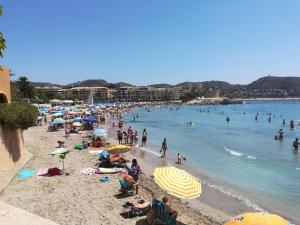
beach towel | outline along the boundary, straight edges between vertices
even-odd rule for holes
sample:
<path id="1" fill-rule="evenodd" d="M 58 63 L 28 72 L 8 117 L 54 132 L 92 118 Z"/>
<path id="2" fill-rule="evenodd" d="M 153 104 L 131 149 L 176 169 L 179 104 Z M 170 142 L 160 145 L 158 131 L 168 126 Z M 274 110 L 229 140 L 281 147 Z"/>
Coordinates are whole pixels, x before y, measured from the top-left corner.
<path id="1" fill-rule="evenodd" d="M 24 179 L 26 178 L 30 178 L 34 175 L 35 171 L 35 169 L 26 169 L 19 171 L 19 172 L 17 177 L 20 178 Z"/>
<path id="2" fill-rule="evenodd" d="M 84 148 L 84 146 L 78 144 L 74 146 L 74 149 L 81 150 L 85 149 Z"/>
<path id="3" fill-rule="evenodd" d="M 95 174 L 96 170 L 93 168 L 85 168 L 80 171 L 82 174 L 89 175 Z"/>
<path id="4" fill-rule="evenodd" d="M 59 168 L 55 167 L 54 168 L 50 168 L 48 169 L 48 173 L 50 176 L 54 176 L 59 175 L 61 174 L 61 170 Z"/>
<path id="5" fill-rule="evenodd" d="M 48 168 L 40 168 L 37 173 L 38 176 L 43 176 L 48 174 Z"/>
<path id="6" fill-rule="evenodd" d="M 94 156 L 98 156 L 104 151 L 102 150 L 92 150 L 88 152 L 90 153 L 90 154 Z"/>
<path id="7" fill-rule="evenodd" d="M 105 177 L 102 177 L 98 180 L 103 183 L 110 181 L 110 180 L 106 175 Z"/>

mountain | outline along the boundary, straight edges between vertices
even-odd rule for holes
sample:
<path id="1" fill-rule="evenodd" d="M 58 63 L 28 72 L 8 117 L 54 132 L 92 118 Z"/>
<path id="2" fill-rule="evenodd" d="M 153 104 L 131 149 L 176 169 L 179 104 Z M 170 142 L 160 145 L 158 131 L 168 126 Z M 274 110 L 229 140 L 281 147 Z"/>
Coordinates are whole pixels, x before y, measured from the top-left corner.
<path id="1" fill-rule="evenodd" d="M 267 77 L 263 77 L 255 81 L 248 85 L 247 86 L 248 89 L 279 89 L 284 90 L 288 92 L 293 95 L 300 96 L 300 77 L 281 77 L 269 76 L 265 76 Z"/>
<path id="2" fill-rule="evenodd" d="M 69 84 L 65 85 L 66 88 L 75 87 L 104 87 L 108 86 L 108 82 L 102 79 L 87 79 L 89 80 L 79 81 Z"/>
<path id="3" fill-rule="evenodd" d="M 68 84 L 64 86 L 65 88 L 76 87 L 105 87 L 114 88 L 126 86 L 132 86 L 132 85 L 127 83 L 121 82 L 113 83 L 109 83 L 106 81 L 102 79 L 87 79 L 89 80 L 79 81 L 74 83 Z"/>
<path id="4" fill-rule="evenodd" d="M 55 84 L 47 82 L 30 82 L 33 87 L 38 88 L 53 87 L 62 87 L 62 85 Z"/>
<path id="5" fill-rule="evenodd" d="M 225 96 L 235 98 L 244 98 L 267 97 L 300 97 L 300 77 L 283 77 L 267 76 L 258 79 L 249 84 L 245 85 L 234 85 L 227 82 L 221 81 L 188 82 L 183 82 L 175 85 L 165 84 L 167 83 L 154 84 L 148 86 L 159 88 L 177 88 L 184 89 L 184 92 L 191 92 L 198 93 L 205 96 L 207 95 L 211 96 L 215 96 L 219 93 L 219 96 Z M 124 82 L 110 83 L 102 79 L 89 79 L 87 80 L 80 81 L 66 85 L 59 85 L 50 83 L 36 82 L 32 82 L 33 87 L 59 87 L 63 88 L 78 87 L 89 87 L 102 86 L 111 88 L 115 88 L 127 86 L 134 86 Z"/>
<path id="6" fill-rule="evenodd" d="M 160 84 L 154 84 L 148 85 L 155 88 L 172 88 L 173 86 L 173 85 L 162 83 Z"/>

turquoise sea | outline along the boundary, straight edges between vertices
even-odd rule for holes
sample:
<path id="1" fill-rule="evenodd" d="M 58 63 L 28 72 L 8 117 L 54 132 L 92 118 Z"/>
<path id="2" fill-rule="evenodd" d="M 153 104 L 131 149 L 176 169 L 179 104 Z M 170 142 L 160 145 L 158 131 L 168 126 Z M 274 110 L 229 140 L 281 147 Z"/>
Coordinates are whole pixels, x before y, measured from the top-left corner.
<path id="1" fill-rule="evenodd" d="M 292 151 L 292 143 L 296 137 L 300 137 L 300 127 L 296 126 L 292 131 L 289 126 L 289 120 L 300 120 L 300 101 L 254 101 L 238 105 L 181 106 L 179 111 L 171 110 L 167 107 L 152 107 L 148 113 L 145 109 L 139 109 L 133 113 L 139 113 L 139 117 L 134 123 L 132 113 L 128 113 L 125 118 L 135 130 L 139 131 L 140 139 L 143 128 L 147 128 L 148 136 L 148 147 L 155 152 L 159 152 L 162 140 L 166 136 L 169 149 L 167 153 L 170 161 L 175 161 L 178 152 L 187 158 L 186 164 L 195 169 L 201 180 L 218 189 L 242 199 L 250 205 L 264 210 L 277 212 L 296 221 L 300 221 L 300 153 Z M 281 127 L 284 131 L 284 141 L 277 141 L 273 138 Z M 271 122 L 268 121 L 268 113 L 272 113 Z M 187 125 L 188 121 L 193 121 L 194 126 Z M 226 116 L 230 117 L 230 123 L 226 122 Z M 260 113 L 256 122 L 255 120 L 256 113 Z M 283 126 L 283 118 L 287 123 Z"/>

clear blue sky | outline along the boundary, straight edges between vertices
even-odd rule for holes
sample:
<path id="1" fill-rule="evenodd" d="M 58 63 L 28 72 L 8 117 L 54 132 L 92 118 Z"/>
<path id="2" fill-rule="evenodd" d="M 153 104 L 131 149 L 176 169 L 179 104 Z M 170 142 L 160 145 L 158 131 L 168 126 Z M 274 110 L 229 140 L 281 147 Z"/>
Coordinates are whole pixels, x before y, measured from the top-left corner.
<path id="1" fill-rule="evenodd" d="M 0 18 L 0 29 L 7 40 L 7 49 L 0 64 L 10 67 L 14 74 L 28 76 L 31 81 L 47 81 L 63 84 L 86 79 L 104 79 L 111 82 L 123 81 L 139 85 L 155 83 L 169 83 L 173 84 L 186 81 L 222 80 L 234 83 L 247 83 L 265 75 L 300 76 L 300 0 L 294 0 L 191 0 L 4 0 L 0 0 L 0 4 L 4 5 L 4 16 Z"/>

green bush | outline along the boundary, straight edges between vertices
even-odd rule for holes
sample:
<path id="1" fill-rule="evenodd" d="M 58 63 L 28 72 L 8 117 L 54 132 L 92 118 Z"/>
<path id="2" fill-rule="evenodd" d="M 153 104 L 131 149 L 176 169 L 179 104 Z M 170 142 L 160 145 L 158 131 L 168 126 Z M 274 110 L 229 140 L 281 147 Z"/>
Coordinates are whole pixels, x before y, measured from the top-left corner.
<path id="1" fill-rule="evenodd" d="M 38 112 L 37 108 L 25 102 L 20 101 L 16 101 L 14 102 L 0 105 L 0 121 L 3 126 L 9 128 L 17 128 L 26 129 L 30 127 L 35 125 L 37 119 L 38 113 Z"/>

